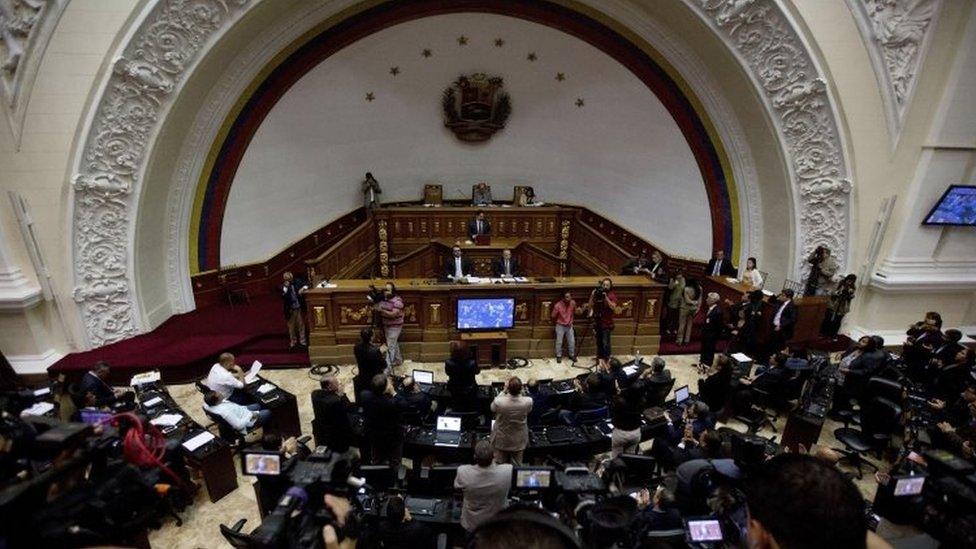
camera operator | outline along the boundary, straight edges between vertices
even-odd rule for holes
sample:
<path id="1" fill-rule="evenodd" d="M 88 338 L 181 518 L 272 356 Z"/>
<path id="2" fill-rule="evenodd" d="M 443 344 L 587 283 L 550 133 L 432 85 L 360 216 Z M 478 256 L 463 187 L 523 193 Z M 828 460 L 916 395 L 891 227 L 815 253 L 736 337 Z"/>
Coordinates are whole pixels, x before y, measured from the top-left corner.
<path id="1" fill-rule="evenodd" d="M 822 246 L 818 246 L 807 260 L 811 267 L 810 273 L 805 287 L 804 296 L 823 295 L 828 295 L 831 289 L 832 279 L 837 272 L 839 267 L 836 261 L 831 255 L 829 248 Z"/>
<path id="2" fill-rule="evenodd" d="M 617 297 L 613 289 L 612 279 L 605 277 L 591 293 L 588 303 L 588 309 L 594 321 L 597 349 L 597 358 L 599 365 L 608 370 L 608 361 L 612 353 L 611 348 L 611 336 L 614 326 L 614 317 L 617 307 Z"/>
<path id="3" fill-rule="evenodd" d="M 382 321 L 387 349 L 386 353 L 387 373 L 392 373 L 393 369 L 401 365 L 403 361 L 398 341 L 404 322 L 404 304 L 402 298 L 398 295 L 394 284 L 389 282 L 384 287 L 381 299 L 373 303 L 373 310 L 380 315 Z"/>

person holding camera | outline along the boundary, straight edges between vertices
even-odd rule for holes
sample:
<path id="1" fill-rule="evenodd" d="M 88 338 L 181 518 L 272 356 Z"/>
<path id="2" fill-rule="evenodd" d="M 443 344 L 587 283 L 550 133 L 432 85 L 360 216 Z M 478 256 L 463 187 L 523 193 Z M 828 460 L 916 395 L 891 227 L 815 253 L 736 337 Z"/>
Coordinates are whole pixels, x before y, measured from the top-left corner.
<path id="1" fill-rule="evenodd" d="M 856 278 L 856 274 L 849 274 L 841 280 L 841 281 L 835 289 L 831 291 L 827 308 L 827 312 L 824 318 L 821 329 L 821 334 L 836 340 L 844 316 L 849 312 L 851 303 L 855 295 Z"/>
<path id="2" fill-rule="evenodd" d="M 404 304 L 402 298 L 398 295 L 394 283 L 388 282 L 384 287 L 382 299 L 373 305 L 374 311 L 379 314 L 383 325 L 387 349 L 386 351 L 387 371 L 389 373 L 402 364 L 403 360 L 398 342 L 404 322 Z"/>
<path id="3" fill-rule="evenodd" d="M 807 261 L 811 266 L 804 293 L 804 296 L 822 295 L 826 295 L 830 293 L 833 276 L 836 274 L 839 267 L 836 260 L 832 257 L 829 248 L 819 245 Z"/>
<path id="4" fill-rule="evenodd" d="M 613 289 L 612 279 L 605 277 L 591 293 L 588 303 L 588 309 L 594 321 L 594 327 L 596 339 L 598 364 L 605 369 L 609 368 L 609 359 L 611 355 L 611 336 L 614 326 L 614 316 L 617 306 L 617 297 Z"/>

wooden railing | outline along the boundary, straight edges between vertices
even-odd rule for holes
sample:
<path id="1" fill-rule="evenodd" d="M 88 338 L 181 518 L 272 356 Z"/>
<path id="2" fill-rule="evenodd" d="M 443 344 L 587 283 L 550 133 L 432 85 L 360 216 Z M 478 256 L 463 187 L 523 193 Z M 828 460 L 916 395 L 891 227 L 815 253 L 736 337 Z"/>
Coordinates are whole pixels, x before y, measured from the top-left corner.
<path id="1" fill-rule="evenodd" d="M 315 280 L 338 278 L 342 279 L 355 278 L 361 278 L 364 272 L 368 275 L 373 269 L 376 257 L 376 247 L 372 222 L 367 222 L 355 228 L 340 240 L 331 246 L 316 257 L 304 261 L 310 279 Z"/>
<path id="2" fill-rule="evenodd" d="M 443 267 L 441 263 L 444 255 L 439 246 L 428 243 L 415 249 L 400 257 L 390 259 L 391 270 L 393 278 L 401 278 L 424 277 L 429 278 L 439 276 Z"/>

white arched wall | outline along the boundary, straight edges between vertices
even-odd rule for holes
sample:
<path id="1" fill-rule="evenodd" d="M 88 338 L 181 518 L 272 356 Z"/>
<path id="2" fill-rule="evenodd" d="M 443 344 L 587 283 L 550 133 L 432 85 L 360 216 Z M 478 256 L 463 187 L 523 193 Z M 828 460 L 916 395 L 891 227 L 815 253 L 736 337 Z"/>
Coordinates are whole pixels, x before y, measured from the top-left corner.
<path id="1" fill-rule="evenodd" d="M 396 25 L 362 39 L 332 55 L 306 74 L 277 102 L 252 139 L 238 169 L 226 205 L 221 242 L 222 265 L 260 262 L 331 220 L 361 205 L 358 183 L 369 170 L 382 182 L 384 202 L 419 199 L 424 183 L 443 183 L 447 196 L 469 196 L 472 183 L 484 179 L 492 183 L 497 199 L 509 199 L 513 185 L 532 184 L 541 200 L 587 206 L 676 255 L 708 258 L 712 245 L 711 215 L 702 175 L 685 138 L 665 106 L 632 72 L 598 49 L 559 30 L 508 16 L 469 13 L 433 16 Z M 440 94 L 457 76 L 476 70 L 503 77 L 514 108 L 506 127 L 486 143 L 469 144 L 458 141 L 442 122 Z M 454 39 L 464 34 L 469 42 L 462 47 Z M 420 55 L 424 47 L 433 50 L 429 59 Z M 537 55 L 535 62 L 525 58 L 530 51 Z M 501 48 L 494 44 L 495 37 L 505 40 Z"/>
<path id="2" fill-rule="evenodd" d="M 201 35 L 185 56 L 168 56 L 143 62 L 123 57 L 110 80 L 127 82 L 159 99 L 159 106 L 151 109 L 157 118 L 135 130 L 116 119 L 105 119 L 112 106 L 107 84 L 95 97 L 92 120 L 87 124 L 75 155 L 76 193 L 68 210 L 73 212 L 77 287 L 74 291 L 89 344 L 99 344 L 120 339 L 158 323 L 173 312 L 187 307 L 187 282 L 173 277 L 187 257 L 167 252 L 176 244 L 185 245 L 185 238 L 171 238 L 176 233 L 186 237 L 186 191 L 179 183 L 192 178 L 196 165 L 185 160 L 183 145 L 200 137 L 195 132 L 205 133 L 206 124 L 193 125 L 194 119 L 220 120 L 221 105 L 205 101 L 230 91 L 215 86 L 223 69 L 239 66 L 237 53 L 259 36 L 271 44 L 289 30 L 275 25 L 287 17 L 301 23 L 296 13 L 310 10 L 309 3 L 281 0 L 222 4 L 232 11 Z M 763 214 L 770 212 L 793 224 L 781 205 L 787 204 L 797 159 L 804 153 L 769 130 L 769 124 L 782 133 L 784 118 L 767 90 L 758 94 L 755 85 L 765 67 L 748 64 L 748 52 L 735 50 L 735 44 L 721 45 L 729 37 L 728 18 L 689 1 L 689 7 L 673 4 L 649 14 L 640 3 L 592 0 L 587 10 L 639 14 L 639 19 L 626 21 L 631 32 L 652 44 L 661 37 L 643 34 L 665 16 L 680 20 L 682 25 L 667 29 L 674 35 L 686 32 L 695 39 L 694 49 L 676 38 L 667 45 L 684 52 L 706 49 L 713 55 L 696 61 L 708 69 L 701 79 L 718 83 L 702 93 L 719 99 L 706 106 L 711 109 L 724 102 L 740 117 L 739 134 L 749 146 L 739 152 L 768 158 L 771 162 L 756 163 L 754 184 L 761 190 Z M 788 58 L 784 70 L 810 80 L 820 76 L 809 64 L 809 52 L 795 39 L 795 30 L 782 28 L 801 63 L 795 66 Z M 130 41 L 123 40 L 119 51 L 138 54 L 142 32 L 160 13 L 151 11 L 137 22 Z M 98 142 L 105 123 L 122 125 L 122 139 L 131 138 L 136 144 Z M 792 271 L 793 245 L 777 244 L 778 256 L 769 258 L 786 272 Z M 807 89 L 806 94 L 821 99 L 817 107 L 832 113 L 829 95 L 823 89 Z M 109 212 L 113 223 L 110 235 L 88 220 Z M 351 3 L 331 3 L 312 7 L 325 17 Z M 781 12 L 776 3 L 760 1 L 748 9 L 763 9 L 777 18 Z M 846 198 L 837 200 L 835 215 L 846 216 Z M 743 242 L 751 242 L 762 226 L 751 227 Z M 824 233 L 803 236 L 806 248 Z M 846 249 L 847 226 L 841 226 L 839 235 Z M 775 150 L 791 159 L 787 171 Z M 109 260 L 105 266 L 92 266 L 92 258 Z M 93 241 L 102 247 L 96 257 L 90 253 Z M 105 157 L 99 166 L 89 162 L 93 155 Z M 711 33 L 696 34 L 703 28 L 720 29 Z M 741 197 L 761 195 L 741 189 Z M 775 208 L 766 206 L 767 197 L 774 197 Z M 836 185 L 812 190 L 834 192 Z M 200 68 L 206 65 L 216 70 L 208 75 Z M 738 173 L 750 171 L 741 165 L 732 167 Z M 725 127 L 723 137 L 738 133 Z M 163 53 L 150 46 L 149 53 L 156 55 Z M 271 35 L 258 35 L 257 29 L 267 30 Z M 232 78 L 221 82 L 232 89 Z M 805 101 L 802 95 L 786 99 Z M 759 207 L 754 201 L 744 209 Z M 834 175 L 846 176 L 846 168 Z M 729 65 L 730 58 L 741 63 Z"/>

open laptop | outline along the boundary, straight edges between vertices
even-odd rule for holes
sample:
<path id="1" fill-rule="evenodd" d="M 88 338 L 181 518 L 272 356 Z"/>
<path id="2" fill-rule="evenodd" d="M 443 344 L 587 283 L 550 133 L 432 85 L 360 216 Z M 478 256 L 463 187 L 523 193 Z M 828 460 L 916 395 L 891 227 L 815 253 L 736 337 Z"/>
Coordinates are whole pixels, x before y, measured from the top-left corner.
<path id="1" fill-rule="evenodd" d="M 260 361 L 255 360 L 252 364 L 248 372 L 245 376 L 244 381 L 247 384 L 254 383 L 257 379 L 259 373 L 263 365 Z"/>
<path id="2" fill-rule="evenodd" d="M 433 386 L 433 372 L 425 370 L 415 369 L 412 372 L 412 378 L 419 388 L 423 391 L 427 391 Z"/>
<path id="3" fill-rule="evenodd" d="M 446 446 L 455 447 L 459 446 L 461 439 L 461 418 L 457 417 L 442 416 L 438 416 L 436 421 L 435 446 Z"/>
<path id="4" fill-rule="evenodd" d="M 675 399 L 674 405 L 666 406 L 667 411 L 671 414 L 673 420 L 675 420 L 683 415 L 686 407 L 690 405 L 692 401 L 690 391 L 688 384 L 674 389 Z"/>

